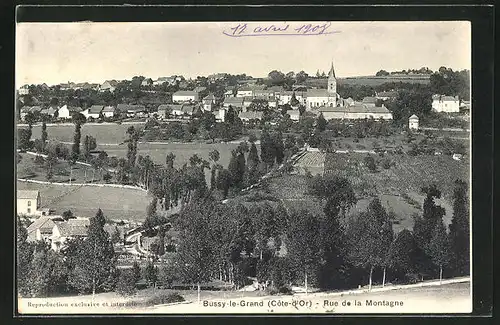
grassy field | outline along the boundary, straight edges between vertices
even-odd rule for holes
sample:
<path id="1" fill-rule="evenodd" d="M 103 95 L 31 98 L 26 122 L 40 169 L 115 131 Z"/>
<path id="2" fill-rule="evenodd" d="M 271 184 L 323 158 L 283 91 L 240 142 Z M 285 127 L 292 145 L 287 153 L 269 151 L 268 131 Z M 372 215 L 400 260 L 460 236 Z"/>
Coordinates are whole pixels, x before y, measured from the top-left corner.
<path id="1" fill-rule="evenodd" d="M 36 156 L 24 153 L 20 153 L 21 159 L 17 165 L 17 178 L 23 178 L 42 181 L 47 181 L 46 176 L 46 169 L 43 165 L 35 163 L 35 157 Z M 93 183 L 103 183 L 100 172 L 97 172 L 91 167 L 79 164 L 75 164 L 72 169 L 71 176 L 72 182 L 79 183 L 90 183 L 93 176 Z M 59 161 L 54 167 L 52 181 L 55 182 L 69 182 L 70 176 L 70 167 L 67 161 Z"/>
<path id="2" fill-rule="evenodd" d="M 338 78 L 337 81 L 339 85 L 356 85 L 373 86 L 377 86 L 385 83 L 396 82 L 412 83 L 427 84 L 430 82 L 429 76 L 420 76 L 416 75 L 414 76 L 383 76 L 385 77 L 367 76 L 352 77 L 342 78 Z M 311 79 L 306 80 L 305 84 L 310 86 L 322 88 L 327 88 L 327 78 L 319 79 Z"/>
<path id="3" fill-rule="evenodd" d="M 109 143 L 113 144 L 122 143 L 127 138 L 126 131 L 131 125 L 123 124 L 96 124 L 88 125 L 84 124 L 81 129 L 82 139 L 87 135 L 90 135 L 96 138 L 98 144 L 105 144 Z M 73 124 L 61 124 L 63 125 L 51 126 L 47 126 L 48 140 L 56 140 L 64 142 L 73 142 L 75 127 Z M 39 139 L 41 136 L 41 125 L 33 126 L 32 135 L 32 139 Z M 142 128 L 144 125 L 134 125 L 134 127 Z"/>
<path id="4" fill-rule="evenodd" d="M 107 187 L 73 186 L 69 186 L 27 183 L 17 181 L 17 189 L 36 190 L 40 190 L 42 203 L 42 207 L 49 207 L 55 209 L 57 214 L 61 214 L 67 210 L 71 210 L 75 215 L 85 217 L 90 217 L 94 216 L 100 207 L 103 211 L 104 215 L 112 219 L 120 220 L 143 221 L 145 217 L 146 208 L 151 199 L 146 192 L 139 190 Z"/>

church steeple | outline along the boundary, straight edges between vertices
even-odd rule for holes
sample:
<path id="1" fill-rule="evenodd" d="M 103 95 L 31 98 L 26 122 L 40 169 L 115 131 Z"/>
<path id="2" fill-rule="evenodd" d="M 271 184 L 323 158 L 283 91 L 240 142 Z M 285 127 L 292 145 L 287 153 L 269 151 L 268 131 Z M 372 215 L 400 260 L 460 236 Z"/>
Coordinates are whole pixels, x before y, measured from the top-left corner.
<path id="1" fill-rule="evenodd" d="M 333 62 L 332 60 L 331 68 L 329 72 L 329 78 L 336 78 L 334 68 Z"/>

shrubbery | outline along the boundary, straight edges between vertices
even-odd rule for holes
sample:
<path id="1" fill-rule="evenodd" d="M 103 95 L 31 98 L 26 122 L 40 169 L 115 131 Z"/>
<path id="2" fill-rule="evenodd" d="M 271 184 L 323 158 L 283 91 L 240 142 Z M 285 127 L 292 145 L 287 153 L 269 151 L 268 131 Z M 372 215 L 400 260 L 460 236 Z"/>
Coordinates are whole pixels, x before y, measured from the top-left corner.
<path id="1" fill-rule="evenodd" d="M 163 293 L 162 294 L 158 294 L 146 300 L 146 305 L 156 305 L 172 303 L 185 301 L 184 297 L 177 293 L 171 293 L 167 294 Z"/>

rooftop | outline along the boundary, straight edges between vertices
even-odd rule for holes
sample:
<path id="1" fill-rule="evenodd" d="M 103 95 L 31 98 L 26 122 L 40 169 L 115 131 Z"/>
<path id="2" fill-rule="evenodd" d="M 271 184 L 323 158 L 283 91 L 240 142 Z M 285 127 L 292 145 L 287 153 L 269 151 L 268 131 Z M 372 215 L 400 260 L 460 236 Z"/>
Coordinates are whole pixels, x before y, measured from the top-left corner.
<path id="1" fill-rule="evenodd" d="M 17 198 L 20 199 L 37 199 L 39 192 L 38 190 L 17 190 Z"/>

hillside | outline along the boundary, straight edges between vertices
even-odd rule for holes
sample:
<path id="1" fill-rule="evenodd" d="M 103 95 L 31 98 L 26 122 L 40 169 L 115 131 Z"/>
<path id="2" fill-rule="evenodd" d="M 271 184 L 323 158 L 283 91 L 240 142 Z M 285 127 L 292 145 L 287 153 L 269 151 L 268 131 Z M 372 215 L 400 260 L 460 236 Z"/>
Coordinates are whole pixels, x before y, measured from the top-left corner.
<path id="1" fill-rule="evenodd" d="M 399 82 L 408 83 L 429 84 L 430 80 L 430 75 L 392 75 L 388 76 L 359 76 L 353 77 L 337 78 L 338 85 L 356 85 L 373 86 L 377 86 L 386 83 Z M 325 78 L 316 79 L 310 78 L 305 83 L 310 86 L 320 88 L 327 88 L 327 79 Z"/>

